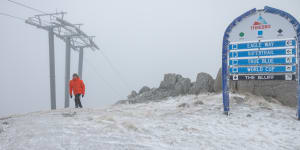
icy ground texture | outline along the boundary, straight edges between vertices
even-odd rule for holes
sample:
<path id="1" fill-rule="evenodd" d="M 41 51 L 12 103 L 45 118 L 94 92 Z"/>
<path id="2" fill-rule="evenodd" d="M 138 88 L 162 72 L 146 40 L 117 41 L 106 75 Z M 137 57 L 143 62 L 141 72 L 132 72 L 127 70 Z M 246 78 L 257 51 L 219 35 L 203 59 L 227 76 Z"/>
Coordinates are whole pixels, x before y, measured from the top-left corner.
<path id="1" fill-rule="evenodd" d="M 271 150 L 288 149 L 295 150 L 300 149 L 300 121 L 296 121 L 295 114 L 296 110 L 292 108 L 282 106 L 275 103 L 270 103 L 259 97 L 231 94 L 231 116 L 226 116 L 222 114 L 222 95 L 206 95 L 188 96 L 172 98 L 164 101 L 138 104 L 125 105 L 117 105 L 102 109 L 62 109 L 54 111 L 47 111 L 30 113 L 23 115 L 15 115 L 8 118 L 0 118 L 0 150 L 7 150 L 98 150 L 166 150 L 183 150 L 215 149 L 217 150 L 226 149 L 243 150 L 241 149 L 258 150 Z"/>

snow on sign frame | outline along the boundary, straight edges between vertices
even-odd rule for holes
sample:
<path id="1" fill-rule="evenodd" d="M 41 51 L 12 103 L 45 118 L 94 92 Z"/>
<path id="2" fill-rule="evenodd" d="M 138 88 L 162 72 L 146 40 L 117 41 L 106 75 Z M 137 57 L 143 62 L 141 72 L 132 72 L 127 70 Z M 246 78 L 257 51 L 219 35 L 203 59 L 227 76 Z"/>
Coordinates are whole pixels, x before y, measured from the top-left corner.
<path id="1" fill-rule="evenodd" d="M 300 53 L 298 49 L 300 46 L 300 24 L 293 16 L 288 13 L 278 9 L 266 6 L 261 10 L 252 9 L 248 11 L 235 19 L 227 28 L 224 34 L 223 40 L 222 59 L 222 77 L 223 99 L 224 113 L 228 115 L 229 111 L 229 94 L 228 81 L 233 80 L 296 80 L 298 84 L 298 88 L 297 92 L 298 98 L 298 120 L 300 120 L 300 80 L 300 74 L 298 73 L 300 69 L 298 62 L 300 62 Z"/>

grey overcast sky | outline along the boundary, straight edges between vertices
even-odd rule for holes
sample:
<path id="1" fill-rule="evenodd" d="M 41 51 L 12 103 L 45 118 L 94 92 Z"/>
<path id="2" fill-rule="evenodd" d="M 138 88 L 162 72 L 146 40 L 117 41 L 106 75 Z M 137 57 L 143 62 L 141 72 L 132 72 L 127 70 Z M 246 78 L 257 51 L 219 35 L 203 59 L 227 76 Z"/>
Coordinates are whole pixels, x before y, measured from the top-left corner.
<path id="1" fill-rule="evenodd" d="M 86 95 L 82 102 L 85 107 L 100 108 L 114 103 L 118 100 L 125 99 L 131 90 L 138 90 L 144 85 L 157 88 L 165 73 L 177 73 L 195 80 L 197 73 L 206 72 L 215 77 L 221 65 L 221 53 L 222 39 L 225 28 L 237 17 L 243 13 L 253 8 L 261 9 L 266 5 L 283 10 L 293 15 L 296 19 L 300 20 L 300 0 L 209 0 L 205 1 L 191 0 L 88 0 L 14 0 L 47 12 L 64 11 L 68 13 L 65 18 L 72 23 L 84 23 L 83 29 L 87 34 L 96 36 L 96 42 L 120 73 L 121 77 L 113 70 L 99 51 L 92 51 L 85 48 L 85 54 L 83 80 L 86 84 Z M 0 116 L 42 110 L 50 109 L 48 50 L 48 37 L 47 32 L 26 24 L 22 21 L 0 15 L 0 70 Z M 64 100 L 64 91 L 65 43 L 55 38 L 56 80 L 57 108 L 63 108 Z M 23 18 L 27 18 L 40 13 L 17 5 L 5 0 L 0 0 L 0 13 L 6 13 Z M 78 58 L 78 53 L 73 51 L 71 61 L 71 73 L 77 72 Z M 71 101 L 71 108 L 75 103 Z"/>

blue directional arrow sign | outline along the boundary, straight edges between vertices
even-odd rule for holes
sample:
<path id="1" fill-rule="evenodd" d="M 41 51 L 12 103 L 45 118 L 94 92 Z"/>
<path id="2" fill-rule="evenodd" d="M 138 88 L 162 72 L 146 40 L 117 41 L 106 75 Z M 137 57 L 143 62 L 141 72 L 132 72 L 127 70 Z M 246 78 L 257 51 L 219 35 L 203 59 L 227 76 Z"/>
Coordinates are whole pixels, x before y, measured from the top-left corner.
<path id="1" fill-rule="evenodd" d="M 259 50 L 243 51 L 232 51 L 229 53 L 229 57 L 231 58 L 242 57 L 247 57 L 264 56 L 269 56 L 286 55 L 296 55 L 296 50 L 295 48 L 289 49 L 290 48 L 286 49 L 279 49 L 263 50 Z"/>
<path id="2" fill-rule="evenodd" d="M 288 73 L 295 72 L 296 68 L 296 66 L 294 65 L 276 66 L 273 66 L 273 65 L 271 66 L 250 66 L 244 67 L 246 66 L 240 67 L 242 66 L 235 67 L 231 67 L 229 70 L 231 74 L 241 74 L 258 73 Z"/>
<path id="3" fill-rule="evenodd" d="M 237 50 L 250 49 L 267 48 L 285 47 L 294 46 L 296 45 L 296 42 L 293 38 L 293 40 L 281 40 L 271 41 L 255 42 L 249 42 L 233 44 L 229 44 L 229 50 Z"/>
<path id="4" fill-rule="evenodd" d="M 229 61 L 229 65 L 262 65 L 279 64 L 291 64 L 296 63 L 296 58 L 294 57 L 283 57 L 279 58 L 262 58 L 246 59 L 232 59 Z"/>

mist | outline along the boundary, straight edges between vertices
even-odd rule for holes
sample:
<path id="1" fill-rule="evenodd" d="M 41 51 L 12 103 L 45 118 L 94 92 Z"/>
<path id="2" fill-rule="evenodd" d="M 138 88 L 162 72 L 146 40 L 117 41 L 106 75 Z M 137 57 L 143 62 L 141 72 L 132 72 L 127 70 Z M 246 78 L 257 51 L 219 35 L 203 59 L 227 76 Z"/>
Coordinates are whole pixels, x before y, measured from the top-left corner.
<path id="1" fill-rule="evenodd" d="M 83 1 L 66 0 L 62 1 L 56 0 L 47 1 L 29 0 L 17 0 L 27 5 L 50 13 L 58 11 L 63 11 L 67 12 L 65 19 L 73 23 L 84 23 L 81 29 L 90 35 L 96 36 L 95 42 L 101 50 L 84 49 L 83 77 L 86 87 L 86 94 L 82 101 L 84 107 L 95 108 L 105 107 L 123 99 L 133 90 L 139 90 L 142 86 L 157 87 L 162 79 L 165 73 L 178 73 L 195 81 L 197 73 L 204 72 L 208 73 L 215 77 L 221 65 L 222 41 L 225 29 L 236 17 L 253 8 L 262 9 L 265 5 L 286 11 L 300 21 L 300 1 L 294 0 L 285 1 L 281 0 L 247 0 L 241 1 L 235 0 L 219 1 L 215 0 L 207 1 L 185 0 L 166 0 L 162 1 L 156 0 L 147 1 L 135 0 L 113 0 L 107 1 L 89 0 Z M 0 116 L 50 109 L 49 61 L 48 38 L 48 32 L 29 25 L 23 21 L 0 15 L 1 20 L 0 37 L 0 67 L 1 71 L 0 76 Z M 64 108 L 65 58 L 65 43 L 55 37 L 56 85 L 56 91 L 57 109 Z M 41 13 L 30 9 L 19 6 L 6 0 L 1 0 L 0 5 L 0 13 L 6 13 L 26 19 Z M 71 51 L 71 74 L 78 71 L 78 51 Z M 70 100 L 70 106 L 74 108 L 74 101 Z"/>

